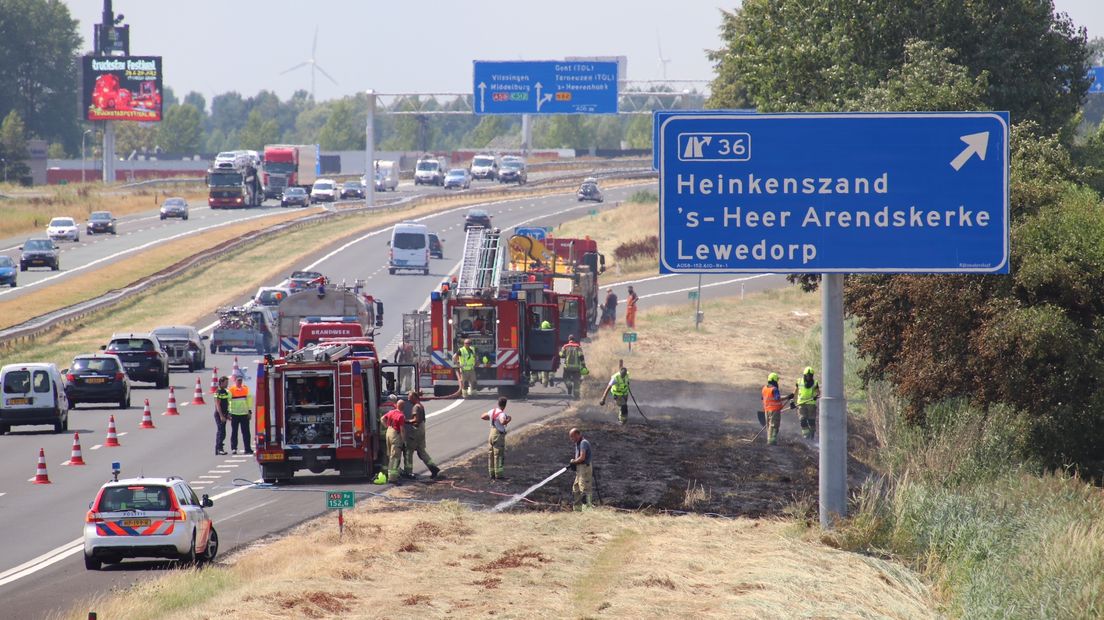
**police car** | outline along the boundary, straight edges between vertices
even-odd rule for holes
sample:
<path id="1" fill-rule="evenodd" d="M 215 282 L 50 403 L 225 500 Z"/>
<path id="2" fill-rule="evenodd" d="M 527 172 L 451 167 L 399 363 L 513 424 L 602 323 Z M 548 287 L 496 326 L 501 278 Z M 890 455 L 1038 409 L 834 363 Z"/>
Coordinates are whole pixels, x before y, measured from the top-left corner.
<path id="1" fill-rule="evenodd" d="M 84 530 L 84 559 L 87 570 L 99 570 L 103 563 L 118 563 L 125 558 L 171 558 L 192 564 L 213 561 L 218 551 L 218 536 L 206 509 L 214 505 L 207 495 L 200 497 L 178 476 L 164 478 L 133 478 L 108 482 L 101 487 L 86 516 Z"/>

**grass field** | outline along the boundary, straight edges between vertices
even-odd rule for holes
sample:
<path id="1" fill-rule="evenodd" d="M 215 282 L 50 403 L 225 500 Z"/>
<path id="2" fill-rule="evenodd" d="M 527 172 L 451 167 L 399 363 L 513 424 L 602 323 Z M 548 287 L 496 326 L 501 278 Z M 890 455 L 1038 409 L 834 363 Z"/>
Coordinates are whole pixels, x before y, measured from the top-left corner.
<path id="1" fill-rule="evenodd" d="M 635 202 L 630 200 L 614 208 L 565 223 L 554 231 L 554 235 L 564 237 L 580 237 L 589 236 L 597 241 L 600 251 L 606 256 L 607 270 L 601 277 L 602 286 L 643 276 L 658 274 L 658 261 L 657 257 L 639 258 L 618 262 L 613 253 L 621 244 L 645 239 L 656 235 L 658 230 L 658 202 Z"/>

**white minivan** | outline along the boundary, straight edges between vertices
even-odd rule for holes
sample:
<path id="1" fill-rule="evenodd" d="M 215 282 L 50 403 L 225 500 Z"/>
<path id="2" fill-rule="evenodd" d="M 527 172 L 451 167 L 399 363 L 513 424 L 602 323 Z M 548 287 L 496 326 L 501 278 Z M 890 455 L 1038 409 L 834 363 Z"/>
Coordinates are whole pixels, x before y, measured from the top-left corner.
<path id="1" fill-rule="evenodd" d="M 429 275 L 430 256 L 429 233 L 427 226 L 410 222 L 403 222 L 395 225 L 389 242 L 390 250 L 389 273 L 394 275 L 397 270 L 409 270 L 420 271 L 424 275 Z"/>
<path id="2" fill-rule="evenodd" d="M 66 380 L 54 363 L 48 363 L 6 364 L 0 370 L 0 435 L 10 432 L 12 426 L 52 424 L 56 433 L 68 430 L 69 403 L 66 394 Z"/>

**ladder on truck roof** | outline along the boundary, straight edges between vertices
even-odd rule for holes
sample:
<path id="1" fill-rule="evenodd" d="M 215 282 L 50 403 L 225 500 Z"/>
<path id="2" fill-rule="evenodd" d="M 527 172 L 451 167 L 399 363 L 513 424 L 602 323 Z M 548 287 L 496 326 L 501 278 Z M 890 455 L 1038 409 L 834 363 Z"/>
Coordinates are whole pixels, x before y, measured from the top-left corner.
<path id="1" fill-rule="evenodd" d="M 501 238 L 499 230 L 479 227 L 468 229 L 466 237 L 464 251 L 457 283 L 457 293 L 460 297 L 473 295 L 484 289 L 498 287 L 501 273 L 501 262 L 500 258 Z"/>
<path id="2" fill-rule="evenodd" d="M 342 446 L 353 446 L 355 442 L 356 423 L 353 419 L 355 415 L 355 406 L 353 372 L 351 366 L 341 365 L 337 368 L 337 411 L 349 412 L 353 415 L 338 415 L 336 432 L 337 436 L 337 445 Z"/>

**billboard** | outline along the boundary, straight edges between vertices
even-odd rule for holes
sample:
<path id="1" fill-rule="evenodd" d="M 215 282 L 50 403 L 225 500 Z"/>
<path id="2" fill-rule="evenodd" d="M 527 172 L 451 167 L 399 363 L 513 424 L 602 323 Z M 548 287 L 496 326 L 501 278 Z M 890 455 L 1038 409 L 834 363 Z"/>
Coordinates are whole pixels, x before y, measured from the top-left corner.
<path id="1" fill-rule="evenodd" d="M 84 56 L 83 61 L 83 78 L 82 103 L 86 120 L 93 121 L 101 120 L 154 122 L 162 120 L 162 57 L 141 56 Z"/>

